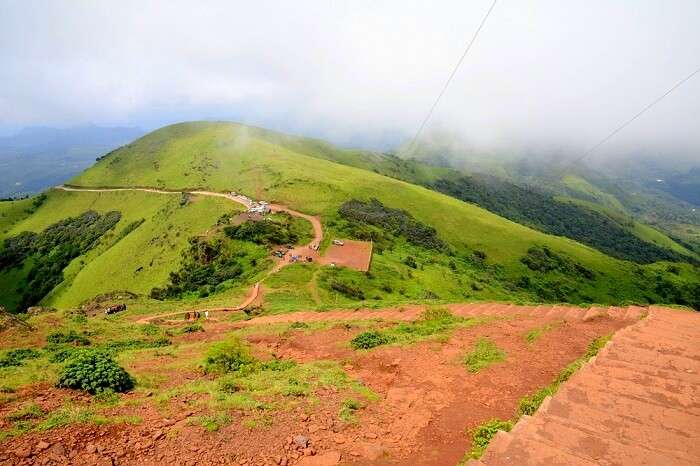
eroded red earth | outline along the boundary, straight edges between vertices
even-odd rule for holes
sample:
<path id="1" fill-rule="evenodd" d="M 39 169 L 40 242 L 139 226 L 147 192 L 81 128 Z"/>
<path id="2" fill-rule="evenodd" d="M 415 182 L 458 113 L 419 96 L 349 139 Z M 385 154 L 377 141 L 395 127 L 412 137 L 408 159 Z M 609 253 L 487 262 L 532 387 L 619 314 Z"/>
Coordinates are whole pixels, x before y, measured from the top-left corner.
<path id="1" fill-rule="evenodd" d="M 0 464 L 155 464 L 324 465 L 345 464 L 448 465 L 458 463 L 470 446 L 467 430 L 493 417 L 510 418 L 515 414 L 519 399 L 550 383 L 560 370 L 583 353 L 594 338 L 611 333 L 630 323 L 623 314 L 614 318 L 606 313 L 592 315 L 584 309 L 553 308 L 529 309 L 495 305 L 481 309 L 498 317 L 485 323 L 455 330 L 447 341 L 426 341 L 410 345 L 381 347 L 361 352 L 351 350 L 347 342 L 361 329 L 340 324 L 313 331 L 301 329 L 276 334 L 265 331 L 265 326 L 251 328 L 246 337 L 257 353 L 300 361 L 337 360 L 347 374 L 379 394 L 378 400 L 367 402 L 355 413 L 356 423 L 343 422 L 338 416 L 343 400 L 354 395 L 329 388 L 316 391 L 317 401 L 303 400 L 294 408 L 258 413 L 230 412 L 231 422 L 212 433 L 191 420 L 209 414 L 199 401 L 210 395 L 203 393 L 182 394 L 160 403 L 147 392 L 139 391 L 122 396 L 128 402 L 107 410 L 106 416 L 133 416 L 142 420 L 136 424 L 73 424 L 43 432 L 33 432 L 0 443 Z M 32 400 L 48 412 L 64 404 L 68 398 L 76 405 L 90 403 L 90 397 L 46 386 L 34 386 L 17 393 L 0 407 L 1 429 L 9 427 L 5 416 Z M 507 352 L 507 360 L 475 374 L 466 370 L 462 359 L 479 337 L 488 337 Z M 139 371 L 150 370 L 169 378 L 166 387 L 208 377 L 193 369 L 168 369 L 173 357 L 168 355 L 137 363 Z M 182 336 L 182 341 L 221 339 L 234 324 L 222 322 L 208 322 L 204 333 Z M 552 322 L 559 323 L 531 344 L 524 337 L 527 332 Z M 298 315 L 286 319 L 304 319 Z M 382 312 L 372 311 L 375 318 Z"/>

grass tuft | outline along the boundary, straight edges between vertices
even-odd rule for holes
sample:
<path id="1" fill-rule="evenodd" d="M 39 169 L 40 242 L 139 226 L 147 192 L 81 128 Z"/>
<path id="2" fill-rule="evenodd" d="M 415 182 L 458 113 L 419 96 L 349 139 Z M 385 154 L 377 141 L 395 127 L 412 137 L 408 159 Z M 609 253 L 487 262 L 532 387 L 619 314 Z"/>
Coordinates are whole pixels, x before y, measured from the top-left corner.
<path id="1" fill-rule="evenodd" d="M 503 362 L 506 358 L 506 352 L 493 343 L 490 339 L 484 338 L 480 338 L 476 343 L 474 349 L 465 356 L 464 362 L 468 370 L 473 373 L 477 373 L 482 370 L 496 363 Z"/>

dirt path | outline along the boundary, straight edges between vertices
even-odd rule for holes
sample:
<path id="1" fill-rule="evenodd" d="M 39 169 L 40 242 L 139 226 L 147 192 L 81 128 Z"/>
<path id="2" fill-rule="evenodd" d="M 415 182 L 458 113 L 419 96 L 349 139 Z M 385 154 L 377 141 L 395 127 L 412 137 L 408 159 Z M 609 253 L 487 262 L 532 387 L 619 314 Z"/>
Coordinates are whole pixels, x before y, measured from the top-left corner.
<path id="1" fill-rule="evenodd" d="M 694 312 L 652 307 L 647 318 L 617 333 L 605 348 L 558 391 L 553 398 L 547 398 L 533 417 L 523 416 L 510 433 L 499 432 L 480 461 L 470 461 L 471 466 L 516 464 L 526 466 L 558 464 L 579 465 L 622 464 L 691 466 L 700 464 L 700 344 L 700 314 Z"/>
<path id="2" fill-rule="evenodd" d="M 597 307 L 584 308 L 575 306 L 557 305 L 523 306 L 499 303 L 468 303 L 447 305 L 451 312 L 458 316 L 467 317 L 489 316 L 498 317 L 526 317 L 545 318 L 549 320 L 580 321 L 588 321 L 604 317 L 609 317 L 615 320 L 634 321 L 640 318 L 646 310 L 638 306 L 620 307 L 609 307 L 605 308 Z M 275 315 L 263 316 L 236 323 L 239 326 L 253 326 L 257 325 L 299 322 L 323 322 L 360 320 L 415 321 L 427 307 L 419 305 L 407 305 L 402 307 L 381 309 L 336 310 L 319 312 L 309 311 L 301 311 Z"/>
<path id="3" fill-rule="evenodd" d="M 279 204 L 270 204 L 270 211 L 275 212 L 284 212 L 296 217 L 302 218 L 310 222 L 314 233 L 312 241 L 305 245 L 294 248 L 282 260 L 278 261 L 270 272 L 261 280 L 253 285 L 247 298 L 240 304 L 228 307 L 206 308 L 197 308 L 184 311 L 180 311 L 141 318 L 135 322 L 142 324 L 146 324 L 156 320 L 182 315 L 188 312 L 223 311 L 241 310 L 250 305 L 258 296 L 261 282 L 287 265 L 292 264 L 291 255 L 310 256 L 316 261 L 320 255 L 311 247 L 319 244 L 323 241 L 323 228 L 319 217 L 302 213 Z M 242 205 L 247 209 L 253 205 L 251 200 L 243 196 L 204 190 L 184 191 L 175 191 L 144 187 L 85 188 L 81 187 L 60 185 L 55 189 L 71 192 L 112 192 L 135 191 L 172 195 L 179 195 L 186 193 L 196 195 L 223 198 Z"/>

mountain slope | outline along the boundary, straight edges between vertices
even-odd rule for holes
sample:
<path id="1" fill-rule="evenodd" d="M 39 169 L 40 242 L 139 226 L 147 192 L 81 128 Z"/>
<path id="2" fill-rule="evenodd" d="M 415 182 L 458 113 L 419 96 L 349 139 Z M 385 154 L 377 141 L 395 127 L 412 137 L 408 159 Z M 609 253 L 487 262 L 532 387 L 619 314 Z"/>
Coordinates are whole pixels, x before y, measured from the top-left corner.
<path id="1" fill-rule="evenodd" d="M 297 211 L 320 216 L 324 230 L 324 249 L 332 238 L 373 239 L 375 247 L 370 273 L 315 265 L 293 266 L 277 273 L 264 283 L 264 307 L 271 312 L 313 307 L 356 306 L 359 300 L 376 306 L 424 301 L 461 301 L 473 299 L 587 303 L 660 302 L 696 305 L 698 270 L 689 264 L 657 263 L 643 266 L 621 261 L 569 239 L 542 233 L 445 194 L 377 173 L 392 170 L 394 176 L 411 174 L 420 182 L 428 185 L 455 173 L 360 151 L 343 151 L 319 141 L 293 137 L 231 123 L 194 122 L 165 127 L 100 158 L 96 164 L 70 182 L 82 187 L 153 187 L 179 191 L 202 189 L 224 192 L 237 191 L 252 197 L 284 204 Z M 179 194 L 132 192 L 66 192 L 53 190 L 42 198 L 0 204 L 0 214 L 7 215 L 0 238 L 5 240 L 5 248 L 23 244 L 17 239 L 24 230 L 44 236 L 47 227 L 92 210 L 101 215 L 117 210 L 122 218 L 89 251 L 81 252 L 63 271 L 62 282 L 40 302 L 68 308 L 99 294 L 122 289 L 137 293 L 136 312 L 181 309 L 193 306 L 229 305 L 248 292 L 250 285 L 272 269 L 263 247 L 242 238 L 234 241 L 222 232 L 237 207 L 229 201 Z M 9 307 L 16 306 L 21 289 L 35 257 L 45 262 L 53 253 L 45 251 L 42 256 L 28 256 L 21 268 L 13 267 L 0 271 L 0 281 Z M 184 290 L 164 299 L 162 289 Z"/>
<path id="2" fill-rule="evenodd" d="M 70 182 L 82 186 L 149 186 L 172 189 L 208 188 L 213 190 L 241 192 L 253 198 L 275 201 L 307 213 L 321 215 L 330 236 L 341 232 L 334 230 L 339 208 L 347 200 L 375 198 L 388 207 L 404 209 L 421 222 L 435 228 L 439 236 L 450 244 L 459 256 L 468 257 L 477 250 L 485 254 L 487 264 L 498 267 L 503 276 L 493 281 L 516 295 L 521 291 L 522 279 L 534 273 L 523 261 L 533 247 L 543 246 L 592 270 L 596 278 L 575 285 L 588 300 L 606 302 L 625 300 L 664 300 L 654 289 L 655 283 L 650 277 L 648 285 L 640 285 L 640 274 L 658 275 L 680 285 L 696 274 L 691 267 L 680 265 L 680 275 L 666 276 L 663 263 L 640 268 L 618 260 L 569 239 L 548 235 L 505 219 L 476 206 L 419 186 L 384 176 L 374 172 L 397 163 L 386 158 L 357 151 L 342 151 L 320 141 L 292 137 L 231 123 L 215 122 L 195 122 L 170 126 L 152 133 L 108 155 Z M 416 176 L 427 183 L 443 176 L 442 172 L 424 168 Z M 331 160 L 367 168 L 373 171 L 332 162 Z"/>

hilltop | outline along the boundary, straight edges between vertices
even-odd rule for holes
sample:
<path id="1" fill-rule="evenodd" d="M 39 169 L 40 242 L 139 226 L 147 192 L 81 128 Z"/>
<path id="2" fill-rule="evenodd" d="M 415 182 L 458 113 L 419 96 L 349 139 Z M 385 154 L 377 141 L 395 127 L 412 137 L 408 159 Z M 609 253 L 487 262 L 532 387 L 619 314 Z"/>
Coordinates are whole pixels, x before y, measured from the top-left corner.
<path id="1" fill-rule="evenodd" d="M 463 176 L 451 170 L 399 161 L 384 154 L 338 149 L 322 141 L 300 138 L 242 125 L 223 122 L 193 122 L 164 127 L 103 156 L 95 165 L 71 180 L 69 184 L 82 187 L 150 187 L 175 191 L 206 190 L 243 193 L 254 199 L 272 201 L 320 218 L 326 231 L 324 251 L 333 237 L 371 239 L 377 243 L 370 275 L 343 269 L 328 271 L 313 265 L 292 279 L 284 274 L 269 283 L 267 306 L 276 311 L 301 307 L 321 307 L 362 301 L 376 305 L 421 301 L 460 301 L 468 299 L 618 303 L 665 302 L 691 304 L 698 269 L 682 261 L 693 254 L 670 242 L 671 249 L 654 248 L 651 257 L 677 261 L 640 265 L 621 260 L 566 238 L 551 235 L 506 219 L 468 202 L 437 192 L 441 181 L 458 180 Z M 120 211 L 122 218 L 98 246 L 70 263 L 63 280 L 41 303 L 61 307 L 75 306 L 97 295 L 124 289 L 140 295 L 143 312 L 163 306 L 147 297 L 152 289 L 167 285 L 169 274 L 177 270 L 190 238 L 208 232 L 222 215 L 233 215 L 242 208 L 219 199 L 172 196 L 135 192 L 75 193 L 49 191 L 42 204 L 14 219 L 15 203 L 2 203 L 3 217 L 14 218 L 2 235 L 7 238 L 26 230 L 37 232 L 56 222 L 94 208 L 97 212 Z M 398 208 L 412 222 L 433 230 L 445 247 L 424 247 L 403 233 L 341 215 L 341 207 L 352 200 L 367 202 L 374 198 L 386 213 Z M 216 293 L 197 293 L 173 304 L 182 307 L 209 302 L 216 303 L 245 295 L 249 286 L 264 275 L 267 266 L 260 262 L 243 273 Z M 28 268 L 1 273 L 0 279 L 10 289 Z M 2 299 L 12 309 L 18 301 L 10 296 Z M 529 223 L 515 214 L 513 219 Z"/>
<path id="2" fill-rule="evenodd" d="M 636 331 L 645 323 L 664 324 L 652 331 L 673 339 L 666 327 L 682 320 L 685 339 L 697 313 L 646 306 L 658 302 L 697 308 L 700 302 L 699 272 L 692 253 L 666 237 L 642 229 L 638 244 L 611 228 L 584 238 L 595 245 L 610 235 L 618 240 L 598 248 L 549 233 L 556 211 L 573 217 L 575 211 L 551 210 L 548 198 L 514 184 L 372 152 L 338 149 L 327 143 L 226 122 L 194 122 L 165 127 L 100 157 L 96 164 L 66 184 L 29 199 L 0 202 L 0 303 L 17 315 L 0 315 L 0 464 L 70 463 L 155 464 L 182 462 L 302 466 L 349 464 L 452 464 L 481 456 L 494 434 L 535 412 L 556 392 L 569 393 L 567 381 L 624 326 Z M 499 452 L 491 448 L 484 457 L 489 461 Z M 548 216 L 532 214 L 536 205 Z M 643 364 L 644 348 L 635 363 Z"/>

